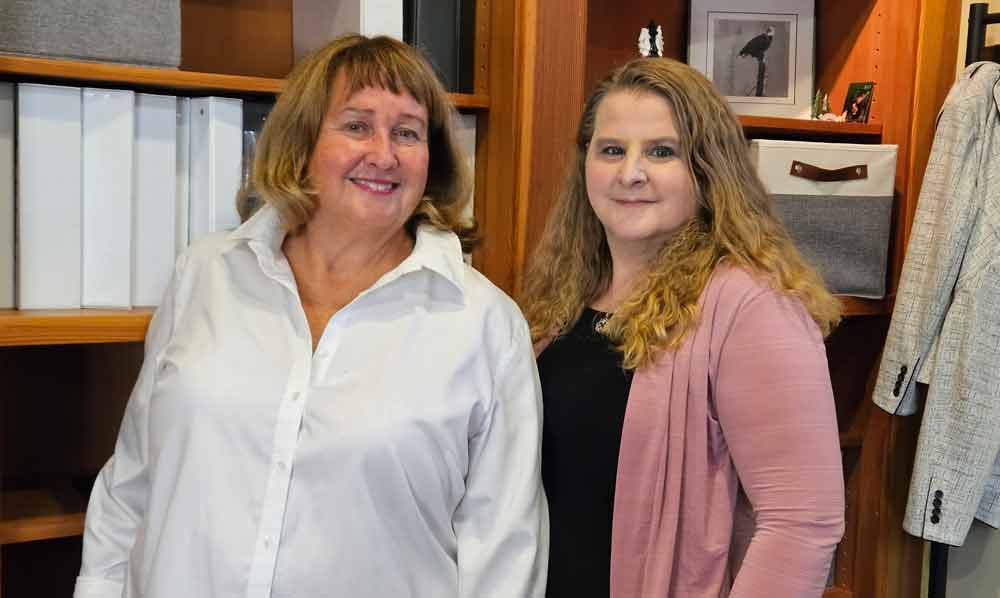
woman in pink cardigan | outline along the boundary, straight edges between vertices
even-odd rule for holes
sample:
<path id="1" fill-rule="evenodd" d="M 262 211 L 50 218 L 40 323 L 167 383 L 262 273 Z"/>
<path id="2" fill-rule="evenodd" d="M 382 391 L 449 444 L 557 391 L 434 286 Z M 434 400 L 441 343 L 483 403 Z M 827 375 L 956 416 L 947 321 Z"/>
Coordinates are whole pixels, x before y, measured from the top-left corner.
<path id="1" fill-rule="evenodd" d="M 834 550 L 844 531 L 844 489 L 836 417 L 823 340 L 839 319 L 839 302 L 826 291 L 820 277 L 802 258 L 776 217 L 748 154 L 740 124 L 711 83 L 688 66 L 667 58 L 635 59 L 605 77 L 588 101 L 577 132 L 575 162 L 526 276 L 522 305 L 536 342 L 545 408 L 542 469 L 552 522 L 547 597 L 676 598 L 820 598 Z"/>

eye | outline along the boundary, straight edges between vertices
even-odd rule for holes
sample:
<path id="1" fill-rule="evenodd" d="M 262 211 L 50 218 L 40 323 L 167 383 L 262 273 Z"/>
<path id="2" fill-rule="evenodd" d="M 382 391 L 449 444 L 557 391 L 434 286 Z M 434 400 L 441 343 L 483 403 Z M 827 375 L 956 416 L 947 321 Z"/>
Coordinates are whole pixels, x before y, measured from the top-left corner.
<path id="1" fill-rule="evenodd" d="M 342 125 L 342 129 L 350 134 L 361 135 L 366 134 L 369 130 L 368 124 L 362 121 L 348 121 Z"/>
<path id="2" fill-rule="evenodd" d="M 648 153 L 653 159 L 666 159 L 677 155 L 673 148 L 665 145 L 659 145 L 650 149 Z"/>
<path id="3" fill-rule="evenodd" d="M 395 131 L 395 136 L 405 143 L 419 143 L 422 139 L 421 133 L 414 129 L 407 127 L 398 127 Z"/>
<path id="4" fill-rule="evenodd" d="M 599 149 L 599 153 L 604 156 L 613 157 L 618 157 L 624 155 L 624 150 L 621 146 L 611 145 L 607 145 L 609 146 L 604 146 Z"/>

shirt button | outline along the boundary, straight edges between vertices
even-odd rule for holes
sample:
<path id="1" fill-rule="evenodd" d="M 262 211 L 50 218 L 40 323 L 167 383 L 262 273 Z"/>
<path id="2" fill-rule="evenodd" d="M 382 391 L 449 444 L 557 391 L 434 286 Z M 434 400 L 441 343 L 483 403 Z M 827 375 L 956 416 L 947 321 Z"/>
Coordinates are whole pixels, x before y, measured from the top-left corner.
<path id="1" fill-rule="evenodd" d="M 327 358 L 328 354 L 329 353 L 325 350 L 320 350 L 315 353 L 315 358 L 318 359 L 323 360 Z"/>
<path id="2" fill-rule="evenodd" d="M 263 543 L 264 547 L 266 550 L 270 550 L 272 542 L 272 540 L 270 536 L 266 536 Z"/>
<path id="3" fill-rule="evenodd" d="M 277 464 L 277 468 L 283 472 L 286 468 L 286 463 L 283 461 L 278 461 Z"/>
<path id="4" fill-rule="evenodd" d="M 300 398 L 300 393 L 298 392 L 294 392 L 289 396 L 289 400 L 293 402 L 297 402 Z"/>

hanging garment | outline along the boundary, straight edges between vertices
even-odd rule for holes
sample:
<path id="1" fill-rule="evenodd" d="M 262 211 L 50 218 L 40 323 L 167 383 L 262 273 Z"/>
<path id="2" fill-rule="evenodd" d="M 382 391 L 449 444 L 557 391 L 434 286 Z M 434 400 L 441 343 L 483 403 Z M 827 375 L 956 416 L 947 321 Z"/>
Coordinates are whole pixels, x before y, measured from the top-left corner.
<path id="1" fill-rule="evenodd" d="M 1000 523 L 1000 469 L 996 461 L 1000 440 L 1000 83 L 1000 64 L 981 62 L 969 66 L 953 86 L 939 114 L 937 128 L 918 203 L 873 400 L 880 408 L 897 415 L 912 415 L 925 405 L 904 522 L 905 531 L 926 539 L 958 546 L 962 544 L 974 517 L 996 528 Z"/>

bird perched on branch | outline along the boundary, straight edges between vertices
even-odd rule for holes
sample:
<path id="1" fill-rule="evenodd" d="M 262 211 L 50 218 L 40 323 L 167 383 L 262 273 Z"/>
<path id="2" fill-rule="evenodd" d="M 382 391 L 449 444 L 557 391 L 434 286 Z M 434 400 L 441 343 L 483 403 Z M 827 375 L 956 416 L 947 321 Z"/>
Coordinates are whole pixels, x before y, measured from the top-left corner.
<path id="1" fill-rule="evenodd" d="M 764 60 L 764 54 L 772 44 L 775 30 L 773 26 L 768 26 L 765 32 L 751 39 L 747 43 L 739 53 L 740 57 L 750 56 L 760 61 Z"/>

